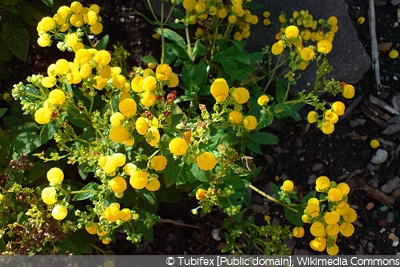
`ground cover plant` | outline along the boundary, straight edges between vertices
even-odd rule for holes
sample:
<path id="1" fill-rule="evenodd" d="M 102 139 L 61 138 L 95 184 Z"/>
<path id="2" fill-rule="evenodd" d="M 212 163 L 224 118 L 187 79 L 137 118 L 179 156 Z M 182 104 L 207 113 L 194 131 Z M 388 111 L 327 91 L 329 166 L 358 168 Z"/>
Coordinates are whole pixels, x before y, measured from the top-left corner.
<path id="1" fill-rule="evenodd" d="M 274 185 L 274 196 L 267 195 L 252 184 L 252 180 L 261 170 L 250 161 L 249 153 L 262 154 L 260 146 L 275 144 L 280 140 L 266 128 L 276 119 L 291 117 L 298 119 L 298 111 L 306 106 L 312 107 L 306 119 L 326 134 L 332 134 L 339 117 L 344 114 L 345 104 L 338 98 L 353 98 L 354 86 L 324 77 L 332 70 L 325 56 L 333 49 L 332 41 L 337 30 L 337 17 L 316 19 L 305 10 L 279 16 L 282 26 L 275 43 L 266 45 L 262 52 L 250 53 L 245 50 L 244 41 L 251 33 L 251 26 L 260 19 L 251 13 L 258 5 L 250 2 L 232 1 L 226 5 L 221 1 L 185 1 L 172 2 L 169 10 L 158 15 L 152 10 L 153 17 L 144 15 L 156 28 L 154 37 L 161 39 L 161 57 L 143 56 L 146 67 L 126 68 L 126 54 L 123 48 L 115 46 L 113 51 L 104 50 L 109 41 L 107 35 L 98 40 L 94 37 L 103 31 L 98 5 L 85 6 L 76 1 L 67 6 L 60 6 L 55 15 L 42 18 L 37 27 L 39 45 L 43 47 L 54 45 L 67 55 L 48 66 L 47 73 L 30 75 L 26 81 L 15 85 L 11 95 L 20 102 L 9 119 L 29 113 L 34 121 L 27 118 L 14 128 L 12 135 L 2 132 L 2 150 L 7 157 L 16 159 L 13 166 L 6 166 L 7 179 L 2 182 L 3 243 L 1 247 L 4 253 L 44 253 L 57 252 L 90 253 L 99 239 L 104 245 L 115 241 L 115 233 L 123 232 L 131 243 L 139 244 L 145 239 L 151 240 L 153 226 L 159 218 L 156 214 L 159 202 L 179 201 L 181 195 L 188 194 L 198 199 L 198 207 L 191 212 L 203 216 L 216 206 L 226 214 L 223 225 L 229 233 L 225 236 L 227 243 L 222 252 L 241 253 L 288 254 L 288 249 L 281 242 L 294 236 L 300 238 L 305 234 L 303 224 L 310 224 L 310 232 L 315 238 L 309 243 L 312 249 L 334 255 L 339 251 L 336 241 L 339 235 L 350 238 L 354 231 L 353 223 L 358 215 L 346 202 L 350 187 L 345 183 L 335 183 L 325 176 L 318 178 L 313 192 L 301 198 L 297 196 L 293 182 L 287 179 L 280 185 Z M 286 218 L 294 226 L 272 225 L 267 220 L 261 225 L 254 223 L 248 188 L 284 206 Z M 309 64 L 317 64 L 316 82 L 303 92 L 293 93 L 290 88 Z M 320 93 L 329 93 L 339 99 L 332 102 L 324 101 Z M 28 153 L 38 158 L 33 167 L 26 158 Z M 38 242 L 38 236 L 46 236 L 45 246 Z M 268 24 L 269 13 L 264 11 L 264 24 Z"/>

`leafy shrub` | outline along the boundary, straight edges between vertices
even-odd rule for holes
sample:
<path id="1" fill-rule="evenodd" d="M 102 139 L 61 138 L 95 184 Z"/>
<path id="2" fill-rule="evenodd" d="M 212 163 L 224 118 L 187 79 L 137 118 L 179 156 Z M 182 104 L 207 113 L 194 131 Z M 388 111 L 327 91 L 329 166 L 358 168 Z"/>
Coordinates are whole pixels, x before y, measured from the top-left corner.
<path id="1" fill-rule="evenodd" d="M 61 228 L 66 237 L 56 244 L 55 251 L 79 251 L 72 232 L 86 230 L 86 239 L 81 246 L 94 241 L 89 235 L 95 236 L 105 244 L 115 241 L 114 233 L 123 231 L 132 243 L 139 244 L 143 238 L 152 239 L 152 226 L 158 221 L 157 206 L 160 201 L 171 201 L 179 195 L 188 193 L 199 201 L 199 205 L 192 213 L 204 215 L 217 205 L 227 216 L 223 226 L 228 232 L 224 251 L 235 253 L 289 253 L 282 241 L 292 237 L 289 228 L 268 224 L 257 226 L 248 211 L 251 206 L 249 188 L 284 206 L 287 219 L 296 225 L 295 236 L 300 237 L 302 222 L 318 224 L 327 229 L 331 224 L 344 225 L 342 220 L 350 224 L 353 218 L 346 220 L 347 213 L 342 211 L 338 220 L 323 219 L 328 213 L 337 212 L 338 204 L 347 202 L 346 194 L 341 191 L 345 186 L 332 183 L 329 188 L 337 192 L 333 201 L 328 191 L 328 212 L 324 212 L 325 205 L 319 206 L 318 214 L 302 221 L 309 211 L 307 202 L 315 192 L 298 202 L 293 183 L 287 181 L 279 188 L 275 186 L 275 198 L 257 189 L 250 181 L 261 171 L 252 165 L 249 153 L 262 154 L 262 146 L 275 144 L 280 140 L 266 128 L 275 120 L 287 117 L 299 118 L 297 111 L 307 104 L 316 108 L 308 116 L 308 121 L 316 124 L 326 134 L 332 133 L 339 116 L 343 115 L 345 107 L 341 101 L 326 104 L 319 96 L 321 91 L 351 97 L 354 93 L 354 87 L 323 78 L 331 68 L 325 57 L 330 52 L 337 22 L 334 18 L 317 21 L 297 18 L 300 16 L 310 18 L 305 10 L 295 14 L 293 19 L 282 19 L 282 32 L 277 36 L 279 40 L 259 53 L 247 53 L 242 40 L 250 35 L 250 26 L 259 20 L 250 11 L 256 6 L 250 2 L 234 1 L 227 6 L 221 1 L 173 1 L 171 12 L 178 16 L 174 23 L 168 23 L 169 17 L 154 17 L 157 36 L 161 38 L 161 59 L 146 56 L 142 59 L 148 64 L 148 68 L 134 67 L 131 75 L 120 66 L 124 53 L 114 53 L 104 50 L 107 36 L 95 46 L 84 37 L 103 31 L 98 6 L 83 7 L 77 0 L 69 6 L 61 6 L 53 17 L 43 17 L 38 25 L 39 45 L 46 47 L 55 43 L 60 50 L 74 52 L 73 60 L 59 59 L 49 66 L 46 74 L 36 74 L 27 78 L 27 83 L 16 84 L 12 92 L 25 114 L 32 114 L 36 123 L 23 124 L 27 133 L 35 141 L 28 144 L 25 153 L 32 153 L 45 163 L 36 168 L 41 175 L 36 175 L 27 182 L 29 195 L 36 196 L 38 214 L 28 213 L 19 221 L 26 223 L 32 218 L 52 223 Z M 311 61 L 317 64 L 317 83 L 294 96 L 290 90 L 299 75 Z M 333 232 L 311 232 L 318 238 L 319 246 L 312 242 L 311 247 L 320 251 L 326 249 L 331 254 L 337 253 L 335 242 L 326 242 L 324 247 L 320 244 L 321 239 L 334 238 Z M 16 179 L 16 183 L 3 188 L 5 199 L 11 199 L 13 191 L 25 181 Z M 75 165 L 79 176 L 64 171 L 66 164 Z M 54 139 L 56 146 L 37 152 L 38 148 Z M 302 35 L 307 30 L 319 30 L 308 40 Z M 196 24 L 195 37 L 189 33 Z M 49 165 L 50 160 L 56 162 L 57 166 Z M 180 11 L 175 7 L 182 4 Z"/>

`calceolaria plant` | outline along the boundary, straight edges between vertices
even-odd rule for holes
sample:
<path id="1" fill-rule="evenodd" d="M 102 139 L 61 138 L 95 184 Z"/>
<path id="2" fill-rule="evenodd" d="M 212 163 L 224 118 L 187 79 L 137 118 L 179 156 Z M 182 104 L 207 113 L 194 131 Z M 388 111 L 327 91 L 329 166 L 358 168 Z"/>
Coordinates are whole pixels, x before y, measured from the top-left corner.
<path id="1" fill-rule="evenodd" d="M 46 74 L 36 74 L 27 78 L 27 83 L 16 84 L 12 92 L 15 99 L 19 100 L 25 113 L 32 115 L 36 123 L 41 126 L 40 137 L 44 140 L 54 139 L 57 145 L 35 155 L 45 162 L 56 161 L 60 165 L 46 169 L 46 182 L 38 186 L 46 220 L 61 224 L 66 222 L 95 236 L 105 244 L 115 241 L 115 232 L 124 232 L 132 243 L 139 244 L 143 238 L 152 239 L 152 227 L 159 219 L 156 214 L 158 201 L 170 201 L 178 194 L 189 191 L 200 203 L 193 213 L 206 214 L 217 205 L 228 217 L 224 225 L 229 232 L 225 251 L 245 252 L 238 240 L 243 233 L 248 233 L 254 248 L 265 253 L 288 253 L 280 241 L 291 237 L 287 228 L 268 224 L 260 227 L 253 223 L 253 216 L 244 217 L 246 207 L 251 207 L 250 188 L 262 193 L 251 184 L 251 178 L 257 175 L 261 169 L 254 167 L 247 152 L 262 154 L 261 145 L 275 144 L 280 140 L 264 129 L 276 118 L 291 116 L 297 119 L 297 111 L 307 103 L 315 107 L 314 115 L 308 115 L 309 122 L 318 122 L 318 126 L 326 135 L 333 131 L 333 125 L 344 112 L 344 103 L 337 101 L 331 105 L 319 100 L 318 94 L 322 91 L 347 96 L 354 94 L 349 88 L 333 80 L 325 80 L 323 74 L 329 66 L 325 58 L 331 41 L 322 48 L 324 37 L 314 46 L 305 46 L 302 41 L 299 25 L 286 25 L 278 45 L 274 44 L 261 53 L 248 54 L 241 41 L 250 35 L 250 25 L 259 21 L 250 11 L 251 3 L 236 0 L 226 5 L 223 1 L 198 1 L 187 0 L 172 2 L 172 8 L 182 3 L 185 14 L 179 12 L 176 22 L 168 24 L 168 18 L 155 16 L 156 32 L 162 37 L 160 61 L 150 56 L 144 57 L 148 67 L 133 67 L 131 72 L 121 67 L 121 54 L 105 50 L 106 37 L 95 46 L 88 37 L 102 32 L 102 21 L 97 4 L 86 7 L 76 0 L 69 6 L 61 6 L 53 17 L 45 17 L 38 24 L 38 45 L 45 47 L 56 41 L 59 50 L 74 54 L 72 59 L 61 58 L 49 66 Z M 317 85 L 289 100 L 290 85 L 294 83 L 295 72 L 300 71 L 311 61 L 320 62 L 317 75 Z M 282 199 L 264 195 L 299 215 L 308 209 L 303 205 L 289 202 L 295 195 L 292 186 L 286 182 L 281 189 Z M 341 216 L 336 223 L 341 231 L 345 214 L 337 210 L 344 198 L 328 199 L 330 212 L 336 211 Z M 278 70 L 287 72 L 281 79 L 286 79 L 287 83 L 277 82 L 275 95 L 269 92 Z M 70 177 L 63 169 L 64 163 L 76 166 L 80 177 Z M 323 224 L 326 230 L 333 220 L 324 221 L 322 215 L 303 222 Z M 331 232 L 324 235 L 318 232 L 317 238 L 329 239 L 327 247 L 332 248 L 335 235 Z M 254 60 L 262 60 L 259 71 L 251 73 Z M 167 26 L 183 30 L 186 40 Z M 288 53 L 285 63 L 281 62 L 283 53 Z M 197 27 L 194 36 L 190 35 L 192 26 Z M 332 182 L 330 189 L 342 188 Z M 264 89 L 258 83 L 267 79 Z M 266 66 L 270 67 L 269 72 L 261 71 Z M 273 244 L 265 241 L 275 237 Z M 311 246 L 324 251 L 313 242 Z M 328 23 L 331 31 L 334 25 Z"/>

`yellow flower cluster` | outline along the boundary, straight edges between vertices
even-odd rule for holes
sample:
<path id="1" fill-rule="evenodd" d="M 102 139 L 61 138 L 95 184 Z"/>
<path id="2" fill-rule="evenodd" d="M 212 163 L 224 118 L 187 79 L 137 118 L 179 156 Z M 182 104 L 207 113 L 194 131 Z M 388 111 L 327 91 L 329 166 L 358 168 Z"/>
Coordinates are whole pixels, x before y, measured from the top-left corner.
<path id="1" fill-rule="evenodd" d="M 334 125 L 338 122 L 339 118 L 339 116 L 343 115 L 345 111 L 345 107 L 344 103 L 340 101 L 335 101 L 337 102 L 332 103 L 331 108 L 324 111 L 322 115 L 319 115 L 317 111 L 310 111 L 307 116 L 307 121 L 310 123 L 317 123 L 317 127 L 321 129 L 321 131 L 325 134 L 329 134 L 333 133 L 335 127 Z"/>
<path id="2" fill-rule="evenodd" d="M 209 20 L 214 21 L 214 25 L 222 26 L 220 25 L 227 25 L 227 27 L 231 32 L 233 28 L 233 37 L 237 42 L 250 37 L 250 26 L 258 23 L 258 17 L 251 13 L 250 9 L 244 8 L 247 1 L 239 0 L 231 0 L 229 4 L 224 4 L 224 0 L 215 0 L 211 1 L 205 0 L 183 0 L 183 6 L 187 13 L 188 21 L 191 24 L 197 24 L 199 25 L 196 31 L 196 37 L 208 40 L 213 40 L 216 38 L 220 38 L 223 36 L 217 32 L 219 28 L 216 29 L 209 26 Z"/>
<path id="3" fill-rule="evenodd" d="M 63 220 L 67 216 L 68 212 L 68 208 L 61 204 L 57 204 L 58 200 L 57 188 L 62 182 L 64 178 L 64 173 L 61 169 L 57 167 L 53 167 L 47 171 L 46 176 L 50 184 L 50 186 L 42 189 L 41 194 L 41 198 L 43 202 L 47 205 L 52 205 L 56 204 L 53 208 L 52 209 L 52 217 L 57 220 Z"/>
<path id="4" fill-rule="evenodd" d="M 258 122 L 256 117 L 252 115 L 243 116 L 242 111 L 242 105 L 248 102 L 250 98 L 250 94 L 248 90 L 243 87 L 234 88 L 230 89 L 225 79 L 223 78 L 216 78 L 213 82 L 210 88 L 211 95 L 212 95 L 218 104 L 226 103 L 233 104 L 234 108 L 228 115 L 228 118 L 231 123 L 235 125 L 239 125 L 242 124 L 245 129 L 249 131 L 254 130 L 257 126 Z M 261 106 L 265 105 L 269 100 L 268 96 L 264 95 L 260 97 L 259 101 L 262 105 Z"/>
<path id="5" fill-rule="evenodd" d="M 51 91 L 50 92 L 47 99 L 44 103 L 42 107 L 36 110 L 34 117 L 35 121 L 40 124 L 45 124 L 49 123 L 52 118 L 56 116 L 57 116 L 58 111 L 60 108 L 64 103 L 66 99 L 66 94 L 61 90 L 59 89 L 55 89 Z M 42 81 L 42 85 L 44 83 L 43 82 L 44 78 Z"/>
<path id="6" fill-rule="evenodd" d="M 132 213 L 130 209 L 126 208 L 120 209 L 120 204 L 115 202 L 113 203 L 112 203 L 103 211 L 102 216 L 104 218 L 109 222 L 112 223 L 118 221 L 116 220 L 121 220 L 125 222 L 131 220 L 132 218 Z M 94 232 L 94 229 L 98 227 L 91 226 L 93 227 L 90 232 Z"/>
<path id="7" fill-rule="evenodd" d="M 280 14 L 279 19 L 281 26 L 280 30 L 275 37 L 277 41 L 271 47 L 271 51 L 273 55 L 279 55 L 283 53 L 286 47 L 294 46 L 298 54 L 298 57 L 301 61 L 299 65 L 300 69 L 303 70 L 308 66 L 309 62 L 315 58 L 317 52 L 322 54 L 326 54 L 330 53 L 333 47 L 332 44 L 335 34 L 338 30 L 338 21 L 336 17 L 332 16 L 325 20 L 323 19 L 315 20 L 311 14 L 306 10 L 299 11 L 294 11 L 292 18 L 288 19 L 285 14 Z"/>
<path id="8" fill-rule="evenodd" d="M 52 42 L 52 37 L 56 37 L 59 33 L 63 33 L 64 38 L 60 45 L 61 46 L 66 45 L 70 50 L 76 51 L 81 48 L 83 48 L 83 44 L 81 43 L 80 36 L 75 29 L 70 33 L 68 32 L 71 27 L 80 28 L 88 28 L 91 34 L 98 34 L 102 32 L 103 28 L 101 21 L 101 17 L 99 14 L 100 8 L 98 5 L 94 4 L 89 7 L 83 7 L 81 3 L 77 1 L 73 1 L 69 6 L 63 6 L 59 7 L 56 14 L 52 17 L 45 17 L 40 20 L 37 26 L 37 30 L 39 37 L 37 42 L 40 46 L 45 47 L 50 46 Z M 60 50 L 66 49 L 64 48 Z"/>
<path id="9" fill-rule="evenodd" d="M 356 221 L 357 218 L 357 214 L 355 210 L 348 205 L 347 199 L 350 189 L 346 182 L 337 184 L 325 176 L 319 176 L 316 181 L 316 191 L 321 193 L 319 199 L 314 197 L 309 199 L 302 218 L 303 222 L 311 224 L 310 231 L 315 238 L 310 242 L 310 247 L 315 250 L 321 252 L 326 250 L 329 255 L 334 255 L 338 254 L 339 249 L 336 243 L 339 233 L 345 237 L 350 237 L 354 232 L 354 227 L 352 223 Z M 325 200 L 329 201 L 327 205 L 322 205 L 321 201 Z"/>
<path id="10" fill-rule="evenodd" d="M 170 88 L 176 87 L 179 83 L 179 79 L 176 73 L 173 72 L 171 68 L 168 64 L 159 64 L 156 68 L 155 72 L 150 68 L 145 69 L 140 75 L 135 76 L 131 83 L 132 90 L 135 92 L 140 94 L 141 99 L 140 101 L 143 106 L 148 107 L 153 106 L 156 102 L 158 94 L 161 93 L 163 86 L 166 85 Z"/>

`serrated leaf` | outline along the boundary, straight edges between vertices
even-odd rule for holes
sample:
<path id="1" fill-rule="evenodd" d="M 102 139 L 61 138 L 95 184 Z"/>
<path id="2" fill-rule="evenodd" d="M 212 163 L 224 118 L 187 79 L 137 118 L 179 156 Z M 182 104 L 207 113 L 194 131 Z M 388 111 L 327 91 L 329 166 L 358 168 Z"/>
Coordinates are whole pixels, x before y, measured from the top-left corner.
<path id="1" fill-rule="evenodd" d="M 79 190 L 82 191 L 82 192 L 75 195 L 72 200 L 75 201 L 79 201 L 84 200 L 97 196 L 98 190 L 99 185 L 98 184 L 94 182 L 90 182 Z"/>
<path id="2" fill-rule="evenodd" d="M 23 24 L 16 18 L 12 19 L 13 20 L 8 20 L 4 23 L 2 28 L 1 37 L 8 49 L 16 56 L 21 60 L 24 61 L 27 59 L 29 44 L 29 36 L 27 31 Z"/>

